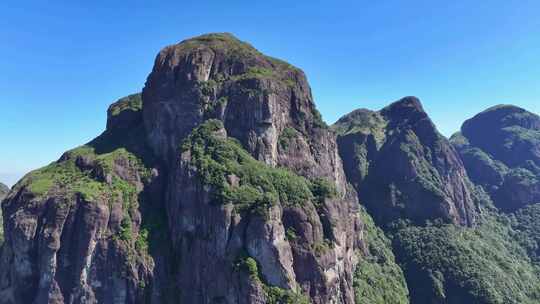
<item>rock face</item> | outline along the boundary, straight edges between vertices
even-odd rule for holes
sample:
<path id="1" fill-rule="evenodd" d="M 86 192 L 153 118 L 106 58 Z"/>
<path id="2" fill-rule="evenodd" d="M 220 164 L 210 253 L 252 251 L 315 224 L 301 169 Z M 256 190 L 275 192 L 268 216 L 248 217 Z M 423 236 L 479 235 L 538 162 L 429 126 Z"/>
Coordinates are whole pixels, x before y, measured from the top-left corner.
<path id="1" fill-rule="evenodd" d="M 46 167 L 27 174 L 12 190 L 2 205 L 6 235 L 0 262 L 0 303 L 138 303 L 151 297 L 141 286 L 150 283 L 155 265 L 148 251 L 149 224 L 141 219 L 141 211 L 160 207 L 152 202 L 160 202 L 160 196 L 154 185 L 159 178 L 152 171 L 145 145 L 138 138 L 144 138 L 142 127 L 126 130 L 112 126 L 90 143 L 65 153 L 59 160 Z M 114 116 L 120 113 L 111 110 L 120 104 L 114 104 L 109 112 L 109 120 L 114 121 Z"/>
<path id="2" fill-rule="evenodd" d="M 473 225 L 477 216 L 477 205 L 473 187 L 468 178 L 459 155 L 445 138 L 439 134 L 416 97 L 406 97 L 377 112 L 362 109 L 354 111 L 338 120 L 333 127 L 339 135 L 338 142 L 346 173 L 350 181 L 358 191 L 361 202 L 365 205 L 379 223 L 385 224 L 397 219 L 409 219 L 416 223 L 420 223 L 439 218 L 459 225 Z"/>
<path id="3" fill-rule="evenodd" d="M 312 100 L 310 89 L 303 72 L 282 61 L 265 56 L 250 46 L 227 34 L 215 34 L 195 38 L 166 48 L 159 53 L 143 92 L 143 115 L 149 143 L 155 153 L 171 170 L 167 188 L 167 208 L 176 256 L 180 256 L 178 280 L 183 288 L 195 291 L 181 296 L 187 303 L 206 303 L 219 300 L 225 303 L 251 303 L 253 295 L 246 286 L 245 296 L 239 296 L 238 289 L 242 282 L 233 280 L 231 266 L 241 250 L 256 260 L 264 283 L 287 290 L 301 290 L 315 303 L 353 303 L 351 280 L 355 262 L 355 250 L 359 248 L 360 224 L 354 191 L 347 187 L 334 136 L 321 120 Z M 312 181 L 320 178 L 336 188 L 336 197 L 309 204 L 304 208 L 284 208 L 286 198 L 281 197 L 265 218 L 236 214 L 229 204 L 215 206 L 203 184 L 194 183 L 193 178 L 199 170 L 192 170 L 192 155 L 180 152 L 180 144 L 193 129 L 207 119 L 217 119 L 223 123 L 222 133 L 237 140 L 254 158 L 270 167 L 284 167 Z M 239 179 L 233 174 L 228 177 L 228 184 L 242 186 L 250 182 Z M 293 242 L 285 240 L 285 231 L 294 231 L 298 238 Z M 191 250 L 197 254 L 187 254 Z"/>
<path id="4" fill-rule="evenodd" d="M 304 73 L 286 63 L 263 55 L 252 47 L 227 34 L 209 34 L 162 49 L 142 93 L 122 98 L 108 109 L 107 131 L 90 143 L 66 153 L 57 161 L 24 177 L 12 190 L 3 205 L 6 237 L 0 260 L 0 303 L 308 303 L 354 303 L 352 276 L 359 257 L 365 250 L 356 192 L 346 182 L 334 135 L 322 121 L 314 105 Z"/>
<path id="5" fill-rule="evenodd" d="M 179 44 L 167 47 L 160 52 L 143 91 L 144 106 L 143 114 L 149 142 L 156 154 L 165 161 L 174 162 L 179 143 L 196 126 L 210 117 L 222 120 L 229 135 L 241 141 L 243 145 L 255 158 L 273 166 L 285 166 L 305 176 L 326 177 L 337 182 L 338 186 L 343 193 L 346 183 L 334 138 L 326 127 L 314 105 L 309 85 L 302 71 L 282 61 L 263 55 L 251 46 L 227 34 L 212 34 L 184 41 Z"/>
<path id="6" fill-rule="evenodd" d="M 540 202 L 540 117 L 521 108 L 508 105 L 500 105 L 488 109 L 478 114 L 464 123 L 460 132 L 452 136 L 451 140 L 461 155 L 470 177 L 476 183 L 482 186 L 491 196 L 496 206 L 505 211 L 513 211 L 526 205 Z"/>
<path id="7" fill-rule="evenodd" d="M 515 114 L 495 115 L 496 119 L 482 118 L 479 123 L 468 121 L 462 130 L 466 136 L 453 136 L 452 141 L 459 149 L 461 156 L 445 138 L 439 134 L 416 98 L 407 97 L 377 112 L 361 109 L 353 112 L 340 119 L 333 127 L 338 134 L 338 144 L 348 179 L 357 189 L 360 200 L 382 228 L 392 244 L 391 250 L 385 251 L 385 235 L 380 232 L 381 242 L 373 237 L 373 227 L 366 219 L 367 243 L 374 258 L 362 260 L 357 267 L 356 286 L 362 286 L 356 294 L 364 294 L 372 299 L 371 303 L 459 304 L 464 303 L 538 303 L 540 287 L 538 274 L 538 238 L 540 226 L 536 220 L 540 204 L 534 204 L 509 215 L 499 213 L 495 208 L 482 208 L 490 205 L 482 190 L 472 184 L 467 175 L 487 189 L 493 185 L 491 196 L 499 200 L 499 205 L 511 206 L 515 196 L 521 200 L 536 191 L 535 133 L 531 130 L 537 123 L 534 115 L 521 111 Z M 396 256 L 399 268 L 389 263 L 385 265 L 377 256 Z M 401 271 L 408 289 L 398 289 Z M 484 148 L 474 144 L 472 138 L 482 143 Z M 479 132 L 474 128 L 485 128 Z"/>

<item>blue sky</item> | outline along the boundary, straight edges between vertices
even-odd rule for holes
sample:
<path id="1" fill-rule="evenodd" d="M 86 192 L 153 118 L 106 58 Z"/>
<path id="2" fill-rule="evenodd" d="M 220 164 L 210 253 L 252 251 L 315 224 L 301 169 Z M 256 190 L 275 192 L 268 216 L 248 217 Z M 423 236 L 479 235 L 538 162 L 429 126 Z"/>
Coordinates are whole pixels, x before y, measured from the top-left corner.
<path id="1" fill-rule="evenodd" d="M 26 172 L 56 160 L 64 151 L 88 141 L 104 130 L 107 106 L 118 98 L 141 90 L 159 49 L 189 37 L 209 32 L 231 32 L 269 55 L 284 59 L 304 70 L 309 78 L 317 105 L 326 121 L 331 123 L 344 114 L 361 107 L 377 109 L 408 94 L 418 96 L 442 133 L 448 136 L 458 130 L 463 120 L 492 105 L 503 103 L 515 104 L 540 114 L 540 1 L 534 1 L 336 1 L 238 1 L 99 1 L 23 1 L 3 0 L 0 4 L 0 128 L 2 145 L 0 149 L 0 180 L 11 185 Z"/>

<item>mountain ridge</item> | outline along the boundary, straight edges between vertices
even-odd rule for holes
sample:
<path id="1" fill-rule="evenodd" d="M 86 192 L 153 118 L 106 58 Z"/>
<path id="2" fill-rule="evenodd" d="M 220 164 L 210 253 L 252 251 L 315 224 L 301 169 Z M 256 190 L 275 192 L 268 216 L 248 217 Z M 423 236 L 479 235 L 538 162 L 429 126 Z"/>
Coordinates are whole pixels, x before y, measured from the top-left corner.
<path id="1" fill-rule="evenodd" d="M 458 224 L 474 225 L 476 211 L 474 193 L 460 158 L 446 138 L 439 134 L 416 97 L 405 97 L 376 112 L 366 110 L 354 111 L 340 119 L 333 127 L 338 133 L 338 143 L 340 143 L 340 151 L 349 178 L 360 194 L 360 198 L 377 218 L 386 217 L 384 221 L 388 222 L 403 216 L 414 221 L 423 221 L 440 217 Z M 423 208 L 414 205 L 413 197 L 419 198 L 426 204 Z M 359 128 L 353 124 L 358 120 L 365 128 Z M 382 190 L 367 191 L 365 189 L 378 187 Z M 396 214 L 388 218 L 388 213 L 395 209 Z M 386 192 L 387 195 L 371 197 L 371 194 L 379 195 Z M 424 147 L 431 148 L 428 152 L 423 151 Z M 367 194 L 362 199 L 362 193 Z M 399 194 L 403 198 L 396 198 Z M 399 207 L 397 201 L 401 201 Z"/>
<path id="2" fill-rule="evenodd" d="M 106 130 L 91 142 L 66 152 L 52 164 L 29 173 L 11 189 L 2 205 L 6 241 L 0 249 L 0 303 L 196 303 L 229 304 L 236 303 L 457 304 L 470 303 L 501 304 L 536 303 L 540 298 L 540 236 L 540 205 L 529 199 L 535 192 L 536 115 L 510 105 L 492 107 L 464 123 L 464 133 L 448 139 L 440 134 L 417 97 L 407 96 L 377 111 L 357 109 L 339 119 L 332 127 L 325 124 L 317 110 L 304 72 L 292 65 L 260 53 L 254 47 L 225 32 L 194 37 L 166 47 L 159 52 L 142 92 L 121 98 L 108 107 Z M 507 138 L 484 145 L 477 129 L 499 130 Z M 518 198 L 499 196 L 499 189 L 520 190 Z M 521 151 L 528 157 L 523 161 L 510 155 Z"/>

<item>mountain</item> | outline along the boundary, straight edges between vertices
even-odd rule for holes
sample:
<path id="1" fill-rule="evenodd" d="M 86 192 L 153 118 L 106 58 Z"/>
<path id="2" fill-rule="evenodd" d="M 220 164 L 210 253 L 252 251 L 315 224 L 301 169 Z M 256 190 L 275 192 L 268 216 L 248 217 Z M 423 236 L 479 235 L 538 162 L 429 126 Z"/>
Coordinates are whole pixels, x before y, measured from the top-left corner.
<path id="1" fill-rule="evenodd" d="M 476 183 L 480 185 L 489 193 L 497 207 L 505 211 L 514 211 L 527 205 L 540 202 L 540 117 L 521 108 L 509 105 L 500 105 L 488 109 L 478 114 L 464 123 L 460 132 L 453 135 L 451 140 L 460 153 L 471 178 Z"/>
<path id="2" fill-rule="evenodd" d="M 478 214 L 478 206 L 474 188 L 468 178 L 462 162 L 458 154 L 446 138 L 440 135 L 424 110 L 419 100 L 414 97 L 406 97 L 377 112 L 364 109 L 354 111 L 339 119 L 333 127 L 338 134 L 339 151 L 344 163 L 345 171 L 349 179 L 359 193 L 361 201 L 380 223 L 389 223 L 398 219 L 408 219 L 416 223 L 422 223 L 429 220 L 441 219 L 447 222 L 470 226 L 474 224 Z"/>
<path id="3" fill-rule="evenodd" d="M 314 105 L 309 86 L 302 71 L 282 61 L 263 55 L 251 46 L 228 34 L 211 34 L 193 38 L 165 48 L 159 53 L 142 93 L 128 96 L 111 105 L 108 111 L 107 130 L 88 144 L 67 152 L 57 162 L 28 174 L 15 186 L 3 206 L 6 231 L 6 242 L 0 263 L 0 303 L 302 303 L 354 303 L 353 272 L 362 252 L 366 251 L 356 192 L 347 185 L 333 133 L 322 121 Z"/>
<path id="4" fill-rule="evenodd" d="M 535 205 L 516 214 L 499 214 L 482 188 L 469 181 L 469 168 L 448 140 L 439 134 L 417 98 L 406 97 L 379 111 L 362 109 L 356 110 L 338 120 L 333 127 L 338 136 L 338 145 L 348 179 L 357 190 L 360 201 L 384 231 L 379 236 L 391 240 L 391 246 L 386 247 L 395 257 L 407 283 L 410 303 L 420 304 L 443 303 L 452 304 L 475 303 L 537 303 L 540 298 L 540 279 L 537 274 L 539 269 L 538 263 L 540 222 L 535 219 L 540 211 Z M 362 272 L 366 267 L 360 264 L 357 271 Z M 393 286 L 390 282 L 385 282 L 387 290 Z M 369 303 L 359 299 L 356 303 Z M 378 244 L 377 248 L 386 248 Z M 378 303 L 396 303 L 391 301 Z"/>
<path id="5" fill-rule="evenodd" d="M 106 130 L 90 142 L 68 151 L 49 165 L 28 173 L 10 190 L 2 204 L 5 240 L 0 249 L 0 304 L 41 303 L 158 303 L 231 304 L 235 303 L 394 304 L 531 304 L 540 302 L 540 206 L 535 199 L 538 176 L 538 116 L 512 106 L 499 106 L 481 113 L 464 123 L 461 133 L 448 140 L 440 134 L 416 97 L 405 97 L 378 111 L 360 109 L 347 114 L 332 126 L 326 126 L 316 108 L 305 74 L 298 68 L 264 54 L 229 34 L 220 33 L 197 36 L 160 50 L 142 91 L 119 99 L 108 108 Z"/>

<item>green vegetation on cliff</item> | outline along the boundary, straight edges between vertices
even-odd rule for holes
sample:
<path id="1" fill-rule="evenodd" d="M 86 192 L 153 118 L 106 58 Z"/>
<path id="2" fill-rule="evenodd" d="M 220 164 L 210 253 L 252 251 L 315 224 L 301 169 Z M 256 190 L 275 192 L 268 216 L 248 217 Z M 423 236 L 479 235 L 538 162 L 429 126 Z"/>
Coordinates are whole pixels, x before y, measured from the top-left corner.
<path id="1" fill-rule="evenodd" d="M 136 112 L 142 110 L 142 98 L 140 93 L 136 93 L 138 94 L 133 94 L 120 99 L 116 102 L 111 105 L 108 110 L 109 115 L 116 116 L 123 112 L 127 110 Z"/>
<path id="2" fill-rule="evenodd" d="M 92 143 L 90 143 L 65 153 L 62 159 L 43 168 L 34 171 L 25 176 L 21 182 L 21 184 L 26 186 L 29 191 L 37 197 L 45 196 L 51 191 L 62 191 L 64 194 L 72 196 L 78 193 L 86 201 L 106 200 L 117 194 L 126 199 L 126 192 L 133 192 L 133 186 L 129 184 L 114 173 L 114 167 L 116 162 L 127 162 L 132 165 L 141 170 L 143 176 L 149 174 L 140 159 L 124 148 L 119 148 L 106 153 L 98 153 Z"/>
<path id="3" fill-rule="evenodd" d="M 348 179 L 356 188 L 361 200 L 391 241 L 392 247 L 384 242 L 385 236 L 368 218 L 364 219 L 366 244 L 369 254 L 360 261 L 355 274 L 356 303 L 400 303 L 398 299 L 407 300 L 407 286 L 411 304 L 459 304 L 466 303 L 497 304 L 537 303 L 540 298 L 540 268 L 538 264 L 540 233 L 540 210 L 536 205 L 522 209 L 519 200 L 534 203 L 538 202 L 539 179 L 535 177 L 538 171 L 538 132 L 540 121 L 537 116 L 511 106 L 498 107 L 481 114 L 464 124 L 464 133 L 452 136 L 452 143 L 461 154 L 457 155 L 444 137 L 439 134 L 418 101 L 413 98 L 406 98 L 378 112 L 361 109 L 354 111 L 340 119 L 333 127 L 338 136 L 338 143 Z M 500 214 L 486 195 L 484 189 L 508 212 L 520 209 L 514 214 Z M 401 269 L 407 283 L 405 289 L 394 288 L 398 285 Z M 449 209 L 449 202 L 457 209 L 457 216 L 440 211 Z M 379 257 L 395 256 L 398 264 L 383 262 L 393 260 Z M 512 168 L 511 163 L 518 163 L 521 168 Z"/>
<path id="4" fill-rule="evenodd" d="M 540 266 L 540 204 L 534 204 L 525 207 L 509 215 L 511 225 L 516 233 L 515 237 L 516 241 L 520 243 L 527 252 L 530 258 Z"/>
<path id="5" fill-rule="evenodd" d="M 170 47 L 175 47 L 178 52 L 185 53 L 193 52 L 195 49 L 208 48 L 214 52 L 225 56 L 234 61 L 246 62 L 247 69 L 242 73 L 235 75 L 229 75 L 230 77 L 220 74 L 208 81 L 213 82 L 221 82 L 227 80 L 237 81 L 247 79 L 266 79 L 264 78 L 274 79 L 284 83 L 288 87 L 294 86 L 295 82 L 293 74 L 302 72 L 300 70 L 286 62 L 263 54 L 248 43 L 241 41 L 229 33 L 215 33 L 211 34 L 203 35 L 183 41 L 181 43 Z"/>
<path id="6" fill-rule="evenodd" d="M 249 210 L 263 213 L 272 205 L 278 202 L 285 205 L 292 205 L 301 206 L 307 202 L 317 199 L 322 195 L 330 195 L 330 185 L 317 180 L 312 182 L 286 169 L 280 168 L 273 168 L 256 160 L 235 140 L 228 138 L 219 132 L 224 132 L 222 124 L 219 120 L 210 120 L 195 129 L 182 145 L 182 151 L 190 153 L 191 161 L 195 166 L 202 182 L 207 185 L 211 186 L 214 199 L 221 204 L 230 202 L 236 205 L 239 210 Z M 314 195 L 312 188 L 319 192 Z"/>
<path id="7" fill-rule="evenodd" d="M 262 274 L 261 274 L 256 260 L 246 254 L 242 254 L 237 260 L 234 266 L 235 266 L 236 270 L 241 271 L 248 274 L 251 280 L 254 282 L 262 285 L 266 299 L 266 303 L 271 304 L 309 304 L 309 301 L 307 297 L 298 292 L 277 287 L 266 284 L 262 278 Z"/>
<path id="8" fill-rule="evenodd" d="M 361 133 L 367 135 L 372 135 L 379 147 L 385 139 L 385 129 L 389 122 L 385 117 L 378 112 L 371 111 L 366 109 L 358 109 L 339 119 L 331 128 L 340 136 L 345 136 L 350 134 Z"/>
<path id="9" fill-rule="evenodd" d="M 364 236 L 367 247 L 367 254 L 361 257 L 354 276 L 355 304 L 404 304 L 409 303 L 409 293 L 403 272 L 396 262 L 392 249 L 390 240 L 386 237 L 381 229 L 377 227 L 363 206 L 361 209 L 361 215 L 365 230 Z"/>
<path id="10" fill-rule="evenodd" d="M 66 152 L 59 160 L 26 175 L 15 187 L 17 191 L 23 188 L 33 196 L 35 200 L 44 200 L 50 197 L 65 197 L 68 205 L 74 203 L 80 198 L 84 203 L 107 204 L 112 211 L 114 204 L 121 204 L 122 218 L 119 230 L 111 229 L 111 237 L 129 248 L 128 262 L 136 256 L 147 256 L 149 228 L 143 227 L 137 233 L 135 229 L 133 216 L 138 212 L 142 185 L 150 180 L 151 176 L 150 165 L 153 161 L 151 154 L 141 141 L 143 134 L 142 127 L 121 131 L 117 129 L 107 130 L 101 135 L 87 144 Z M 121 99 L 109 108 L 109 117 L 119 115 L 124 111 L 140 111 L 140 94 L 135 94 Z"/>

